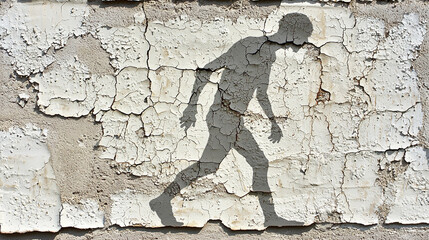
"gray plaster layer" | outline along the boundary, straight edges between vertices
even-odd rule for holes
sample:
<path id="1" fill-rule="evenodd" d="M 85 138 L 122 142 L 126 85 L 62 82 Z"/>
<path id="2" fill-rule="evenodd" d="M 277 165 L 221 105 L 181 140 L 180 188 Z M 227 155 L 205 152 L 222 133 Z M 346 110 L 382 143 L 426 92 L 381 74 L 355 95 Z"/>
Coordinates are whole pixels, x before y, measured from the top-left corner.
<path id="1" fill-rule="evenodd" d="M 278 239 L 333 239 L 337 240 L 348 239 L 346 240 L 361 239 L 427 239 L 428 235 L 428 228 L 420 226 L 412 226 L 407 227 L 393 226 L 388 228 L 380 227 L 364 227 L 357 225 L 343 225 L 321 224 L 315 226 L 303 227 L 275 228 L 269 228 L 263 232 L 247 231 L 232 231 L 215 222 L 209 222 L 203 229 L 187 228 L 145 229 L 136 227 L 126 228 L 118 228 L 114 227 L 106 229 L 102 229 L 89 231 L 69 229 L 63 230 L 56 234 L 48 233 L 37 233 L 17 234 L 4 236 L 0 236 L 0 239 L 22 240 L 30 238 L 41 239 L 75 240 L 94 239 L 98 240 L 107 239 L 117 239 L 122 240 L 129 239 L 133 240 L 142 239 L 201 239 L 205 240 L 214 239 L 242 239 L 244 238 L 252 240 L 261 239 L 269 239 L 273 238 Z"/>

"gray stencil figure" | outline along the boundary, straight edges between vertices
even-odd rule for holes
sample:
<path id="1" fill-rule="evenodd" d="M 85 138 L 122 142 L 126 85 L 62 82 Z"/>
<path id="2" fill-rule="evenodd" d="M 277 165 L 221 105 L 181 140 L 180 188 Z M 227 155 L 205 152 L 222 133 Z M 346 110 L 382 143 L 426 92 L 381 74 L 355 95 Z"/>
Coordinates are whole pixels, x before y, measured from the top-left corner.
<path id="1" fill-rule="evenodd" d="M 270 188 L 267 181 L 268 160 L 250 132 L 244 125 L 243 117 L 255 91 L 259 103 L 270 120 L 271 124 L 271 132 L 269 139 L 274 143 L 279 142 L 282 136 L 282 132 L 275 119 L 267 93 L 272 63 L 276 60 L 275 51 L 281 48 L 290 47 L 296 52 L 307 41 L 312 32 L 313 28 L 311 23 L 307 16 L 297 13 L 286 14 L 281 20 L 278 32 L 270 36 L 254 37 L 247 37 L 234 44 L 229 50 L 218 58 L 197 70 L 193 91 L 190 101 L 181 118 L 181 126 L 187 131 L 190 127 L 195 125 L 198 99 L 203 88 L 209 81 L 210 76 L 215 70 L 223 69 L 222 74 L 214 100 L 206 119 L 209 131 L 209 138 L 200 160 L 177 174 L 176 178 L 164 191 L 160 196 L 150 201 L 150 208 L 156 212 L 164 226 L 179 226 L 183 224 L 175 219 L 170 201 L 184 188 L 199 178 L 216 172 L 219 166 L 230 150 L 234 149 L 242 155 L 253 169 L 253 176 L 252 193 L 258 197 L 265 219 L 265 226 L 274 226 L 297 225 L 303 224 L 292 221 L 287 221 L 276 214 L 274 207 Z"/>

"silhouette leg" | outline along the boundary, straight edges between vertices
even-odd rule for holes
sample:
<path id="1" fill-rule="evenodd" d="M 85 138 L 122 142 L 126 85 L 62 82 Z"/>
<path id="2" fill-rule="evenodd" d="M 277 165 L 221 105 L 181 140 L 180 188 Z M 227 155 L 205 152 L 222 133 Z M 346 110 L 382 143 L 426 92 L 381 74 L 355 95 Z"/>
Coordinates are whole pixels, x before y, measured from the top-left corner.
<path id="1" fill-rule="evenodd" d="M 178 173 L 174 181 L 166 187 L 162 194 L 149 202 L 150 206 L 153 211 L 155 211 L 161 220 L 162 224 L 166 226 L 179 226 L 184 225 L 180 222 L 177 222 L 173 214 L 171 203 L 171 201 L 180 191 L 182 189 L 198 179 L 209 174 L 216 172 L 220 164 L 228 153 L 230 149 L 225 149 L 224 145 L 232 144 L 230 139 L 231 138 L 220 133 L 219 129 L 212 128 L 210 132 L 210 137 L 200 160 L 182 171 Z"/>
<path id="2" fill-rule="evenodd" d="M 234 147 L 246 160 L 253 169 L 253 181 L 252 188 L 253 192 L 264 192 L 269 193 L 271 192 L 270 188 L 268 184 L 267 174 L 268 170 L 268 160 L 261 149 L 259 147 L 256 141 L 249 130 L 242 126 L 238 135 L 237 141 Z"/>
<path id="3" fill-rule="evenodd" d="M 243 126 L 241 126 L 241 130 L 238 136 L 237 142 L 234 147 L 240 154 L 246 158 L 246 160 L 253 169 L 253 177 L 252 194 L 258 196 L 259 202 L 262 208 L 265 219 L 265 226 L 276 226 L 297 225 L 298 223 L 292 221 L 288 221 L 278 216 L 275 210 L 273 202 L 272 194 L 268 184 L 267 174 L 268 170 L 268 160 L 261 149 L 259 147 L 256 141 L 249 130 L 248 130 Z"/>

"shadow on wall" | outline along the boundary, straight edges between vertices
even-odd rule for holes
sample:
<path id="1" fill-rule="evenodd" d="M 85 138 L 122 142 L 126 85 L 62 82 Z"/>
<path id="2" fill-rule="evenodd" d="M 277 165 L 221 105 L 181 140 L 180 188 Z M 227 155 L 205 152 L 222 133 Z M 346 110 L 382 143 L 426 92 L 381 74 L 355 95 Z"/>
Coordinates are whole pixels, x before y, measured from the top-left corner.
<path id="1" fill-rule="evenodd" d="M 206 146 L 199 161 L 180 172 L 175 179 L 164 191 L 160 196 L 150 202 L 150 206 L 158 215 L 165 226 L 182 226 L 181 222 L 176 221 L 172 211 L 171 200 L 184 188 L 199 178 L 216 172 L 230 150 L 234 149 L 242 155 L 253 169 L 253 176 L 252 193 L 258 197 L 265 219 L 265 226 L 303 225 L 303 223 L 284 220 L 276 214 L 274 207 L 270 188 L 267 181 L 268 160 L 258 145 L 251 133 L 244 125 L 243 116 L 255 92 L 258 101 L 271 123 L 271 134 L 268 138 L 274 143 L 279 142 L 283 134 L 274 116 L 267 92 L 272 63 L 276 60 L 275 52 L 284 46 L 290 47 L 296 52 L 307 41 L 313 30 L 312 24 L 306 15 L 298 13 L 289 13 L 280 20 L 278 32 L 270 36 L 254 37 L 247 37 L 237 42 L 225 53 L 218 58 L 197 70 L 196 80 L 194 84 L 191 99 L 180 120 L 181 126 L 187 131 L 190 127 L 195 125 L 196 119 L 198 98 L 205 85 L 209 82 L 211 73 L 219 69 L 223 70 L 214 101 L 206 118 L 209 134 L 209 138 Z"/>

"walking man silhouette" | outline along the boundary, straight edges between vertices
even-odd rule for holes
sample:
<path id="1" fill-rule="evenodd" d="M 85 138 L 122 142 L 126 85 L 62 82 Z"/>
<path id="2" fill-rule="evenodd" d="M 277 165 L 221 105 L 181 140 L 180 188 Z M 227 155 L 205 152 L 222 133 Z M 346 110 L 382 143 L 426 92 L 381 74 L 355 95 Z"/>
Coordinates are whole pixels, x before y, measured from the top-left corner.
<path id="1" fill-rule="evenodd" d="M 196 77 L 190 101 L 181 118 L 181 126 L 187 131 L 190 127 L 195 125 L 198 99 L 203 88 L 209 81 L 210 76 L 215 70 L 223 69 L 222 74 L 214 100 L 206 119 L 210 137 L 199 161 L 180 172 L 172 183 L 164 190 L 162 194 L 150 202 L 151 209 L 156 212 L 164 226 L 182 226 L 181 222 L 176 221 L 172 211 L 171 200 L 184 188 L 199 178 L 216 172 L 220 164 L 231 149 L 235 149 L 244 157 L 253 170 L 252 193 L 257 195 L 265 218 L 265 226 L 280 226 L 298 224 L 297 222 L 287 221 L 276 214 L 272 200 L 271 191 L 267 181 L 268 160 L 258 145 L 252 134 L 244 125 L 243 116 L 255 91 L 258 101 L 271 123 L 271 132 L 269 139 L 274 143 L 279 142 L 283 134 L 275 119 L 267 93 L 272 63 L 276 60 L 275 52 L 289 43 L 290 47 L 296 51 L 307 41 L 313 30 L 312 24 L 306 15 L 298 13 L 291 13 L 284 16 L 279 23 L 279 30 L 271 36 L 253 37 L 247 37 L 237 42 L 225 53 L 202 68 L 197 69 Z"/>

